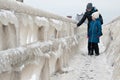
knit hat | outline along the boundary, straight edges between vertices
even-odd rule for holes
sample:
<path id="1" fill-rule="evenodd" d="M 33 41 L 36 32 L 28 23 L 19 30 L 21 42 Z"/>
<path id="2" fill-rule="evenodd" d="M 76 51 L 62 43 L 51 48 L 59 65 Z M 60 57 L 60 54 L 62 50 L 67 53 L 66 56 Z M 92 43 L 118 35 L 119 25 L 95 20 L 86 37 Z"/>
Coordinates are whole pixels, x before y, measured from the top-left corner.
<path id="1" fill-rule="evenodd" d="M 93 8 L 92 3 L 88 3 L 86 8 L 88 9 L 92 9 Z"/>
<path id="2" fill-rule="evenodd" d="M 99 18 L 100 13 L 98 11 L 93 13 L 92 12 L 92 17 L 96 18 L 95 19 Z"/>

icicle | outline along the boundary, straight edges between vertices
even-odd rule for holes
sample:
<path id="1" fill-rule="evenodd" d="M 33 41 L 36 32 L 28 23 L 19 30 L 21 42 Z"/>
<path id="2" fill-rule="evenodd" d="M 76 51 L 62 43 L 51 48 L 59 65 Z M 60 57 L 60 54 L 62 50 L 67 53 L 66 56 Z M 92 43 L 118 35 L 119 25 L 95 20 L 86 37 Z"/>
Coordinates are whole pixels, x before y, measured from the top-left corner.
<path id="1" fill-rule="evenodd" d="M 75 43 L 78 45 L 78 41 L 77 36 L 74 36 Z"/>

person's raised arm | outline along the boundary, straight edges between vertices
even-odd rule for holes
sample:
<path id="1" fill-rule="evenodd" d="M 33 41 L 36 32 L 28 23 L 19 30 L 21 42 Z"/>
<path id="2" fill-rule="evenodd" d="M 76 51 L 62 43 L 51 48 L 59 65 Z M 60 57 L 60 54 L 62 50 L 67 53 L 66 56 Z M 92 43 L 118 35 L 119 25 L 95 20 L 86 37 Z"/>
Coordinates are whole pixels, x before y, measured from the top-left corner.
<path id="1" fill-rule="evenodd" d="M 77 28 L 78 27 L 82 24 L 83 24 L 83 23 L 86 19 L 86 13 L 85 13 L 82 18 L 77 24 Z"/>

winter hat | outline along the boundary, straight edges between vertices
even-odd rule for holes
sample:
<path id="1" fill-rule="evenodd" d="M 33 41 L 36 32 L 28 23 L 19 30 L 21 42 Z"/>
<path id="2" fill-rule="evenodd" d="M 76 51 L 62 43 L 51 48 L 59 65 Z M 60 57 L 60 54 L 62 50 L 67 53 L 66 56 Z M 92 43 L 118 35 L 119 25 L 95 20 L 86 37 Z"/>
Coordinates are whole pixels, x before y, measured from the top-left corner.
<path id="1" fill-rule="evenodd" d="M 99 18 L 100 13 L 98 11 L 93 13 L 92 12 L 92 17 L 96 18 L 95 19 Z"/>
<path id="2" fill-rule="evenodd" d="M 87 5 L 87 9 L 92 9 L 93 8 L 92 3 L 88 3 Z"/>

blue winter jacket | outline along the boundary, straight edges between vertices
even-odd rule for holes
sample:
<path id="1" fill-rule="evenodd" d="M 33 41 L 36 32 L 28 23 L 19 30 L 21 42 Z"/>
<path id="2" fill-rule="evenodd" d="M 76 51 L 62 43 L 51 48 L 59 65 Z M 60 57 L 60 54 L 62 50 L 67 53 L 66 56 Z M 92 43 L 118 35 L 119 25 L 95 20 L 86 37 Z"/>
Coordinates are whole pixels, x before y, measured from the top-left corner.
<path id="1" fill-rule="evenodd" d="M 102 36 L 102 31 L 100 19 L 99 18 L 94 21 L 93 19 L 90 23 L 90 27 L 88 33 L 88 37 L 89 37 L 88 41 L 90 42 L 99 43 L 99 37 Z"/>

